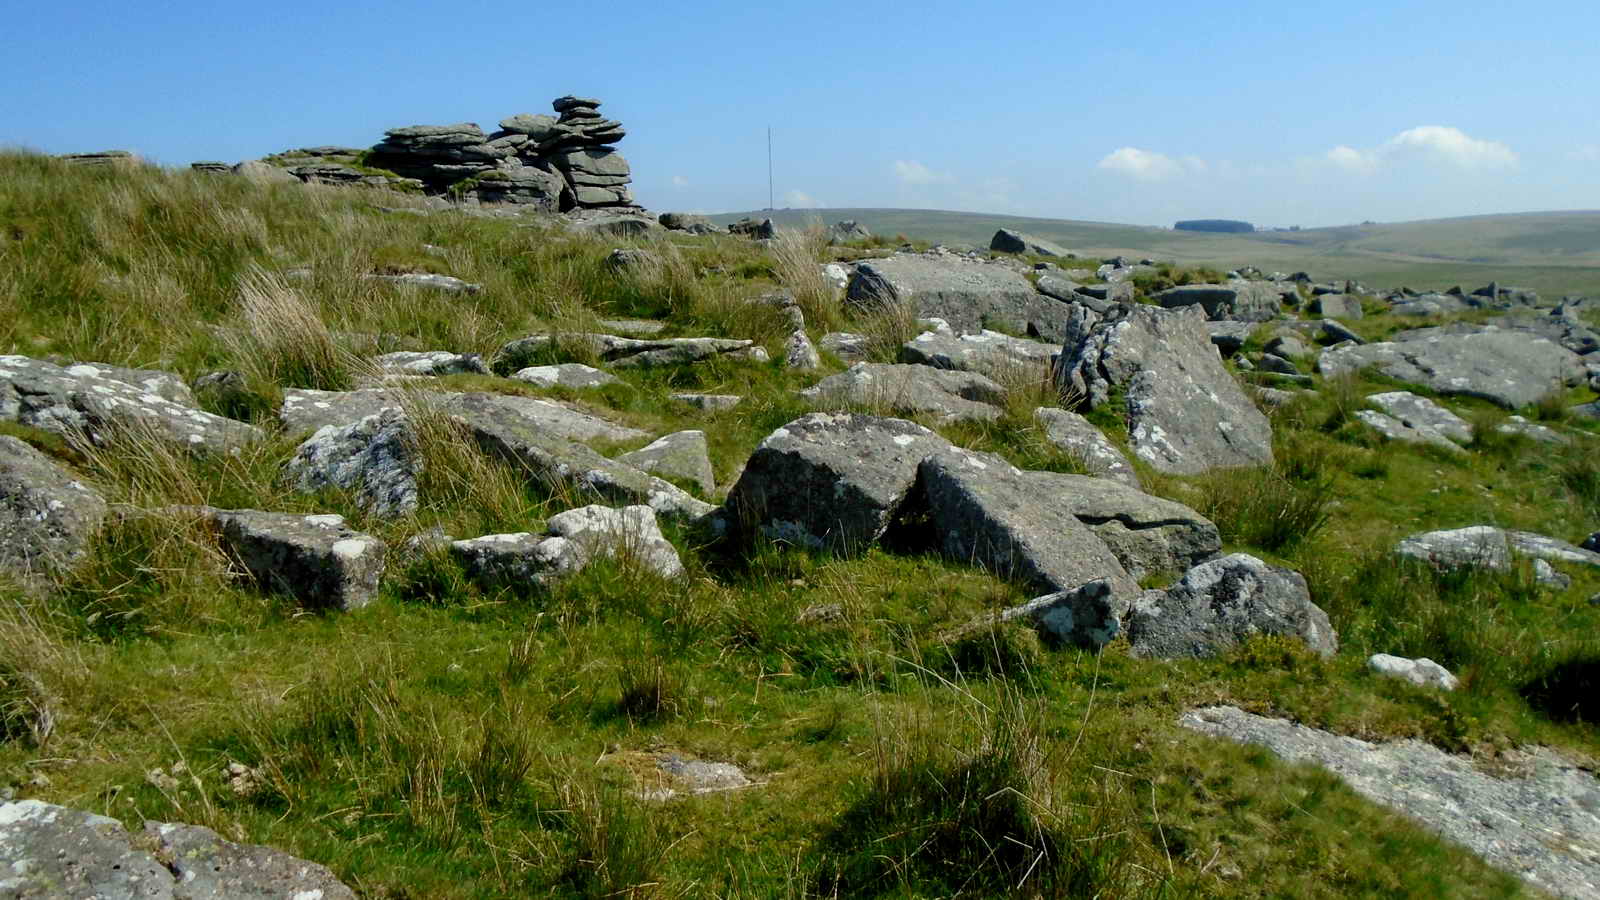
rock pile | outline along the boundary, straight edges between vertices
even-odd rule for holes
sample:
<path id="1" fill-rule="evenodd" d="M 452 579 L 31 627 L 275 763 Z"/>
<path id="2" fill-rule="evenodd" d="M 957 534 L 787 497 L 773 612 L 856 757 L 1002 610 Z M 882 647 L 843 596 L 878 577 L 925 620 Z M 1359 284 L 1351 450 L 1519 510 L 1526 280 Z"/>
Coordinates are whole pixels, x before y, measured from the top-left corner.
<path id="1" fill-rule="evenodd" d="M 599 99 L 564 96 L 552 102 L 557 116 L 521 114 L 502 120 L 498 131 L 487 134 L 475 123 L 431 126 L 419 125 L 393 129 L 364 157 L 367 163 L 419 181 L 427 194 L 451 193 L 463 200 L 531 205 L 554 211 L 588 208 L 633 206 L 628 162 L 611 146 L 626 136 L 621 124 L 598 113 Z"/>

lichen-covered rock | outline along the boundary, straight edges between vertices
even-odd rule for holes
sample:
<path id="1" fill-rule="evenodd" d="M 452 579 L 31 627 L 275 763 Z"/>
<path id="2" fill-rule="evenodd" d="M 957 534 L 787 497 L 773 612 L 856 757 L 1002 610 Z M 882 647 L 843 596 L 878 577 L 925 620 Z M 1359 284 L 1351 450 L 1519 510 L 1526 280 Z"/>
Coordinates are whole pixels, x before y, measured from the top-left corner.
<path id="1" fill-rule="evenodd" d="M 1127 611 L 1126 597 L 1119 599 L 1108 580 L 1098 580 L 1081 585 L 1076 589 L 1048 594 L 1002 612 L 999 618 L 1003 621 L 1028 619 L 1048 642 L 1097 650 L 1114 639 L 1121 631 L 1120 617 Z"/>
<path id="2" fill-rule="evenodd" d="M 1222 547 L 1217 526 L 1191 508 L 1105 478 L 1046 472 L 1025 472 L 1037 502 L 1055 505 L 1071 514 L 1103 541 L 1134 579 L 1153 574 L 1185 572 L 1195 565 L 1215 559 Z"/>
<path id="3" fill-rule="evenodd" d="M 490 365 L 496 373 L 507 374 L 547 360 L 565 348 L 575 348 L 616 368 L 647 368 L 657 366 L 689 364 L 717 357 L 736 358 L 755 358 L 756 347 L 753 341 L 703 337 L 646 339 L 594 333 L 574 333 L 560 335 L 538 334 L 507 342 L 494 356 Z"/>
<path id="4" fill-rule="evenodd" d="M 547 399 L 478 392 L 459 393 L 430 391 L 417 393 L 410 402 L 401 391 L 377 388 L 340 392 L 294 389 L 286 389 L 278 418 L 290 434 L 314 432 L 325 426 L 347 426 L 390 408 L 403 409 L 409 404 L 471 421 L 478 418 L 508 422 L 515 421 L 548 434 L 571 440 L 600 439 L 618 441 L 636 440 L 648 436 L 645 432 L 618 424 Z"/>
<path id="5" fill-rule="evenodd" d="M 1577 354 L 1543 337 L 1523 331 L 1511 331 L 1485 326 L 1453 331 L 1426 329 L 1407 340 L 1328 348 L 1319 358 L 1318 369 L 1325 376 L 1334 377 L 1372 366 L 1393 379 L 1421 385 L 1443 395 L 1478 397 L 1512 410 L 1534 403 L 1557 387 L 1574 387 L 1586 381 L 1587 372 Z"/>
<path id="6" fill-rule="evenodd" d="M 263 511 L 201 508 L 200 513 L 218 529 L 221 547 L 245 569 L 263 589 L 293 596 L 306 608 L 351 610 L 366 606 L 377 594 L 388 549 L 382 540 L 349 528 L 342 517 L 334 514 L 306 515 Z"/>
<path id="7" fill-rule="evenodd" d="M 107 505 L 99 494 L 52 461 L 49 457 L 17 438 L 0 435 L 0 567 L 28 573 L 41 573 L 66 567 L 82 556 L 107 513 Z"/>
<path id="8" fill-rule="evenodd" d="M 696 484 L 704 495 L 713 494 L 715 487 L 714 474 L 708 453 L 705 431 L 687 430 L 666 435 L 640 449 L 619 455 L 616 460 L 651 474 L 688 480 Z"/>
<path id="9" fill-rule="evenodd" d="M 1280 311 L 1280 292 L 1269 283 L 1249 281 L 1232 281 L 1225 284 L 1197 284 L 1175 287 L 1157 293 L 1152 297 L 1161 307 L 1171 309 L 1193 306 L 1201 308 L 1209 319 L 1254 322 L 1268 321 L 1276 318 Z"/>
<path id="10" fill-rule="evenodd" d="M 1425 657 L 1412 659 L 1385 654 L 1373 654 L 1367 661 L 1368 669 L 1379 675 L 1407 681 L 1419 687 L 1435 687 L 1449 692 L 1458 687 L 1458 679 L 1444 667 Z"/>
<path id="11" fill-rule="evenodd" d="M 187 448 L 211 452 L 224 451 L 260 439 L 261 431 L 252 426 L 194 408 L 186 386 L 163 373 L 87 364 L 63 367 L 21 356 L 0 356 L 0 420 L 13 421 L 102 447 L 122 435 L 168 441 Z"/>
<path id="12" fill-rule="evenodd" d="M 646 506 L 631 506 L 617 509 L 596 504 L 559 513 L 548 520 L 546 534 L 517 533 L 488 535 L 449 543 L 449 552 L 462 566 L 468 577 L 489 587 L 509 586 L 548 587 L 556 580 L 579 572 L 596 558 L 624 558 L 664 578 L 678 577 L 684 570 L 675 547 L 661 534 L 654 511 Z"/>
<path id="13" fill-rule="evenodd" d="M 1059 353 L 1059 346 L 1013 337 L 997 332 L 985 330 L 976 334 L 944 335 L 934 332 L 925 332 L 901 346 L 899 362 L 945 369 L 971 371 L 993 377 L 1024 373 L 1034 374 L 1042 380 L 1046 376 L 1053 357 Z"/>
<path id="14" fill-rule="evenodd" d="M 988 421 L 998 418 L 1005 393 L 1001 386 L 978 373 L 933 368 L 921 365 L 863 363 L 856 364 L 844 372 L 829 376 L 800 393 L 815 406 L 827 409 L 858 409 L 905 415 L 923 413 L 932 414 L 942 421 Z"/>
<path id="15" fill-rule="evenodd" d="M 462 354 L 439 350 L 435 351 L 397 351 L 376 356 L 372 361 L 381 371 L 391 374 L 421 376 L 440 376 L 460 374 L 489 375 L 489 369 L 478 354 Z"/>
<path id="16" fill-rule="evenodd" d="M 326 425 L 302 443 L 284 469 L 298 490 L 309 494 L 331 486 L 352 491 L 363 508 L 380 518 L 398 518 L 414 513 L 418 505 L 418 480 L 423 470 L 423 462 L 414 428 L 401 410 L 391 407 L 346 426 Z"/>
<path id="17" fill-rule="evenodd" d="M 590 366 L 576 363 L 529 367 L 521 369 L 510 375 L 512 379 L 546 388 L 559 387 L 579 389 L 605 386 L 620 381 L 616 376 Z"/>
<path id="18" fill-rule="evenodd" d="M 512 407 L 492 399 L 490 395 L 465 394 L 451 407 L 451 414 L 470 432 L 483 450 L 517 465 L 530 476 L 548 485 L 559 485 L 574 489 L 583 497 L 646 505 L 660 514 L 679 520 L 694 520 L 710 512 L 715 508 L 670 483 L 622 463 L 608 459 L 589 447 L 564 438 Z"/>
<path id="19" fill-rule="evenodd" d="M 1035 593 L 1074 590 L 1091 581 L 1107 581 L 1124 610 L 1139 588 L 1112 552 L 1062 504 L 1038 489 L 1038 482 L 997 455 L 952 448 L 938 448 L 920 463 L 917 501 L 925 508 L 937 547 L 949 558 L 978 565 L 998 576 L 1016 581 Z"/>
<path id="20" fill-rule="evenodd" d="M 1549 561 L 1600 567 L 1600 554 L 1555 538 L 1530 532 L 1509 530 L 1487 525 L 1478 525 L 1421 533 L 1404 538 L 1396 547 L 1396 554 L 1446 569 L 1476 567 L 1494 570 L 1507 570 L 1513 554 Z"/>
<path id="21" fill-rule="evenodd" d="M 1136 471 L 1123 453 L 1095 426 L 1079 414 L 1056 408 L 1045 407 L 1034 410 L 1034 420 L 1044 432 L 1047 441 L 1075 457 L 1093 475 L 1110 479 L 1136 489 L 1141 485 Z"/>
<path id="22" fill-rule="evenodd" d="M 1482 855 L 1487 862 L 1559 897 L 1593 898 L 1600 879 L 1600 859 L 1593 850 L 1593 835 L 1600 834 L 1600 795 L 1593 773 L 1553 750 L 1538 748 L 1518 753 L 1520 773 L 1501 777 L 1486 771 L 1478 758 L 1471 754 L 1451 755 L 1424 741 L 1407 740 L 1378 744 L 1224 706 L 1193 710 L 1182 715 L 1180 725 L 1203 734 L 1263 746 L 1290 763 L 1314 763 L 1332 772 L 1363 797 L 1416 820 L 1429 829 Z"/>
<path id="23" fill-rule="evenodd" d="M 790 369 L 800 371 L 812 371 L 821 367 L 820 354 L 803 328 L 797 328 L 790 334 L 785 346 L 785 366 Z"/>
<path id="24" fill-rule="evenodd" d="M 1149 591 L 1139 598 L 1124 621 L 1134 656 L 1168 658 L 1214 656 L 1255 635 L 1281 635 L 1301 638 L 1315 652 L 1330 657 L 1337 649 L 1337 636 L 1324 611 L 1312 602 L 1304 578 L 1297 572 L 1271 566 L 1252 556 L 1236 553 L 1195 567 L 1167 591 Z"/>
<path id="25" fill-rule="evenodd" d="M 978 261 L 952 255 L 899 253 L 887 258 L 857 263 L 846 291 L 846 304 L 858 309 L 870 309 L 887 304 L 909 303 L 920 317 L 941 317 L 959 332 L 974 333 L 992 325 L 1054 341 L 1063 339 L 1067 314 L 1071 305 L 1041 294 L 1022 275 L 1004 263 Z"/>
<path id="26" fill-rule="evenodd" d="M 336 879 L 327 868 L 265 846 L 237 844 L 226 840 L 210 829 L 201 826 L 147 821 L 144 827 L 145 837 L 154 842 L 159 857 L 168 867 L 175 879 L 174 900 L 268 900 L 273 897 L 293 900 L 356 900 L 354 892 Z"/>
<path id="27" fill-rule="evenodd" d="M 1431 400 L 1406 391 L 1394 391 L 1374 394 L 1367 397 L 1367 402 L 1412 428 L 1430 431 L 1460 443 L 1469 443 L 1473 437 L 1473 428 L 1468 422 Z"/>
<path id="28" fill-rule="evenodd" d="M 949 444 L 927 428 L 903 420 L 855 414 L 811 413 L 775 430 L 757 446 L 723 506 L 729 519 L 744 531 L 815 547 L 827 547 L 844 554 L 860 554 L 885 533 L 914 486 L 921 461 L 932 452 Z"/>
<path id="29" fill-rule="evenodd" d="M 248 900 L 278 898 L 297 900 L 355 900 L 355 894 L 324 867 L 268 847 L 236 844 L 201 826 L 146 822 L 143 836 L 130 835 L 118 820 L 33 799 L 0 804 L 0 891 L 13 898 L 147 898 L 151 900 Z"/>
<path id="30" fill-rule="evenodd" d="M 1384 413 L 1364 409 L 1353 412 L 1354 417 L 1389 440 L 1433 446 L 1454 454 L 1466 453 L 1460 446 L 1426 424 L 1411 424 Z"/>
<path id="31" fill-rule="evenodd" d="M 1224 368 L 1206 330 L 1200 310 L 1194 307 L 1168 311 L 1145 306 L 1119 305 L 1102 318 L 1082 307 L 1076 307 L 1057 371 L 1061 389 L 1091 407 L 1105 405 L 1121 390 L 1129 423 L 1129 442 L 1135 454 L 1159 471 L 1192 475 L 1213 468 L 1270 464 L 1272 460 L 1272 426 Z"/>

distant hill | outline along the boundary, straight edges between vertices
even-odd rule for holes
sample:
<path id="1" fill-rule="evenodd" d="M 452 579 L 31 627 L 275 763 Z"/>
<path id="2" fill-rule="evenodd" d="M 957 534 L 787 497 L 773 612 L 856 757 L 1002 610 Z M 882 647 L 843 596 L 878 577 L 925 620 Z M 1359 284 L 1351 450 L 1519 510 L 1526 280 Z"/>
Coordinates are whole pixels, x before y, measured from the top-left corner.
<path id="1" fill-rule="evenodd" d="M 1600 296 L 1600 211 L 1534 212 L 1393 223 L 1232 234 L 1188 232 L 1156 227 L 951 211 L 863 208 L 759 211 L 714 215 L 712 220 L 725 224 L 746 216 L 771 216 L 779 225 L 800 226 L 810 221 L 833 222 L 854 218 L 875 234 L 907 237 L 949 244 L 985 247 L 998 227 L 1022 230 L 1090 256 L 1128 255 L 1229 268 L 1252 264 L 1265 270 L 1306 271 L 1316 278 L 1355 278 L 1375 287 L 1445 288 L 1455 284 L 1477 286 L 1494 280 L 1555 295 L 1578 293 Z"/>

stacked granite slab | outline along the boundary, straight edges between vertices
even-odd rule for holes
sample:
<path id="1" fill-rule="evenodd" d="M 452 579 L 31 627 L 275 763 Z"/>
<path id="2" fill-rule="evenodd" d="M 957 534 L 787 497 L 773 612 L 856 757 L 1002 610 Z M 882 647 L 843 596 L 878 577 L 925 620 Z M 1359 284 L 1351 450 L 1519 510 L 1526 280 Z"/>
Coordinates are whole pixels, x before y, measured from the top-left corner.
<path id="1" fill-rule="evenodd" d="M 600 115 L 597 99 L 566 96 L 552 102 L 557 116 L 521 114 L 500 121 L 498 130 L 488 135 L 474 123 L 436 126 L 419 125 L 389 130 L 367 156 L 366 163 L 420 181 L 427 194 L 450 194 L 466 202 L 523 204 L 558 211 L 582 208 L 633 207 L 628 163 L 612 146 L 626 135 L 620 123 Z"/>

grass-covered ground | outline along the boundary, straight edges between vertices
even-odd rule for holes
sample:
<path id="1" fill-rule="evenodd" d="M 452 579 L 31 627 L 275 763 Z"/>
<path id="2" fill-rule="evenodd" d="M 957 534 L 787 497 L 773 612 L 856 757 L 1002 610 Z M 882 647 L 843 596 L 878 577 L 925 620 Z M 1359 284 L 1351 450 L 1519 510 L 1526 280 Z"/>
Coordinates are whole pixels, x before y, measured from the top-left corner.
<path id="1" fill-rule="evenodd" d="M 753 298 L 784 285 L 800 298 L 815 337 L 836 326 L 872 334 L 884 359 L 915 329 L 903 316 L 851 317 L 817 279 L 815 263 L 834 251 L 795 233 L 770 252 L 740 239 L 667 236 L 641 241 L 662 263 L 627 275 L 603 263 L 618 242 L 531 221 L 377 211 L 413 202 L 400 196 L 159 171 L 76 171 L 39 156 L 0 156 L 0 352 L 168 369 L 190 380 L 218 368 L 245 372 L 248 391 L 215 410 L 251 417 L 274 434 L 236 457 L 194 459 L 142 442 L 90 452 L 26 427 L 0 426 L 54 455 L 117 502 L 338 512 L 394 550 L 382 599 L 351 614 L 308 612 L 238 581 L 205 531 L 179 519 L 130 518 L 108 528 L 87 561 L 45 583 L 0 586 L 0 783 L 27 795 L 123 818 L 194 822 L 323 862 L 364 895 L 379 897 L 604 896 L 1521 897 L 1520 883 L 1356 796 L 1327 773 L 1179 730 L 1175 718 L 1192 706 L 1225 702 L 1365 738 L 1419 737 L 1497 768 L 1516 745 L 1539 743 L 1595 760 L 1600 574 L 1578 571 L 1566 592 L 1535 587 L 1529 574 L 1446 576 L 1398 565 L 1388 551 L 1406 533 L 1489 522 L 1575 540 L 1600 526 L 1600 473 L 1591 444 L 1558 451 L 1495 434 L 1502 410 L 1452 401 L 1485 435 L 1465 456 L 1381 444 L 1351 416 L 1381 379 L 1335 382 L 1274 412 L 1278 465 L 1199 478 L 1146 477 L 1147 487 L 1212 516 L 1228 545 L 1301 570 L 1341 635 L 1342 652 L 1326 661 L 1285 640 L 1258 640 L 1219 660 L 1135 661 L 1115 642 L 1100 655 L 1044 649 L 1027 629 L 1007 625 L 945 644 L 940 635 L 1026 597 L 1019 587 L 937 557 L 875 551 L 851 560 L 767 545 L 730 551 L 669 528 L 689 573 L 669 583 L 622 563 L 600 562 L 549 592 L 481 592 L 441 557 L 402 553 L 406 540 L 438 526 L 454 536 L 541 530 L 544 517 L 577 503 L 474 451 L 446 427 L 423 428 L 428 468 L 418 515 L 396 523 L 371 520 L 348 496 L 292 494 L 277 474 L 296 442 L 274 432 L 283 387 L 348 387 L 365 373 L 364 356 L 397 346 L 485 353 L 531 332 L 589 330 L 600 317 L 660 317 L 674 334 L 755 338 L 775 359 L 623 373 L 625 383 L 596 391 L 543 391 L 508 380 L 455 375 L 439 385 L 557 397 L 653 433 L 703 428 L 722 490 L 763 436 L 806 410 L 794 393 L 822 377 L 783 369 L 784 318 Z M 1074 468 L 1032 425 L 1031 409 L 1052 399 L 1038 378 L 1017 378 L 1000 423 L 942 429 L 949 438 L 1035 468 Z M 738 763 L 757 784 L 738 791 L 646 803 L 653 752 Z M 1368 675 L 1363 662 L 1374 651 L 1433 658 L 1462 676 L 1462 689 L 1444 696 Z M 365 273 L 439 271 L 485 286 L 476 296 L 431 293 L 360 279 Z M 698 413 L 667 398 L 686 389 L 748 396 L 730 413 Z M 1378 316 L 1356 324 L 1375 338 L 1399 326 Z M 1560 419 L 1556 402 L 1526 413 Z"/>

